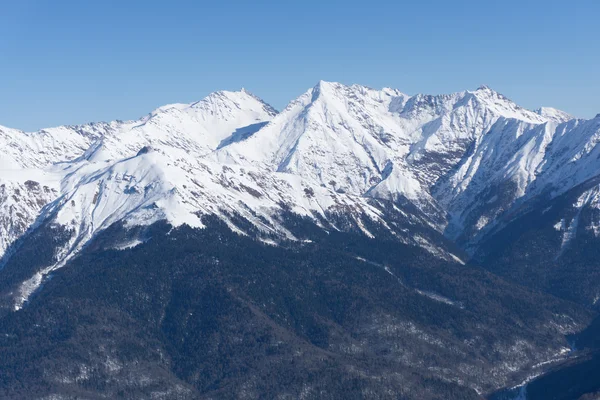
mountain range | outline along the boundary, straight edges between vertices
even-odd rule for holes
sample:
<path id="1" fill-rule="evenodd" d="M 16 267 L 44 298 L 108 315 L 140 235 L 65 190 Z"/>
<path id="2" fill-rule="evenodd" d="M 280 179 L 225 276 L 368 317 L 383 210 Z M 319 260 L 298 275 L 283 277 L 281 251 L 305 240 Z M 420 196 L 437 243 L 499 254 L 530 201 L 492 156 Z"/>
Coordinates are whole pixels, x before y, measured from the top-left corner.
<path id="1" fill-rule="evenodd" d="M 56 377 L 47 371 L 15 373 L 0 383 L 6 393 L 49 398 L 95 398 L 99 396 L 152 398 L 252 398 L 269 397 L 336 398 L 336 392 L 326 391 L 339 376 L 356 375 L 344 385 L 345 398 L 478 398 L 528 381 L 561 363 L 578 359 L 574 338 L 595 318 L 600 291 L 598 252 L 600 225 L 600 116 L 586 121 L 552 108 L 524 109 L 487 86 L 447 95 L 407 95 L 399 91 L 321 81 L 279 112 L 247 90 L 214 92 L 198 103 L 165 105 L 134 121 L 116 121 L 44 129 L 29 133 L 0 126 L 0 315 L 7 331 L 0 349 L 15 355 L 1 367 L 8 369 L 41 358 L 18 347 L 29 340 L 57 345 L 55 327 L 39 335 L 35 324 L 49 326 L 79 308 L 73 330 L 85 323 L 81 312 L 98 313 L 120 327 L 114 342 L 85 342 L 76 334 L 78 350 L 68 357 L 61 353 Z M 140 354 L 120 359 L 126 330 L 144 332 L 147 320 L 160 332 L 136 344 Z M 251 367 L 266 381 L 271 368 L 284 370 L 287 384 L 262 386 L 250 378 Z M 258 365 L 232 344 L 237 340 L 264 343 L 255 349 Z M 109 286 L 124 293 L 134 290 L 138 299 L 97 305 L 114 295 Z M 215 320 L 205 309 L 209 303 L 224 313 L 224 320 Z M 214 362 L 197 370 L 203 361 L 185 354 L 196 351 Z M 23 380 L 33 376 L 45 382 L 33 391 Z M 280 364 L 299 353 L 297 367 Z M 120 264 L 136 268 L 126 273 L 113 271 Z M 203 343 L 178 347 L 192 336 Z M 107 315 L 112 306 L 128 317 Z M 91 347 L 109 349 L 91 356 Z M 96 301 L 81 294 L 87 291 L 97 294 Z M 584 387 L 580 395 L 600 389 Z M 208 367 L 219 364 L 220 376 Z M 248 283 L 262 280 L 260 290 Z M 212 325 L 211 335 L 199 332 Z"/>

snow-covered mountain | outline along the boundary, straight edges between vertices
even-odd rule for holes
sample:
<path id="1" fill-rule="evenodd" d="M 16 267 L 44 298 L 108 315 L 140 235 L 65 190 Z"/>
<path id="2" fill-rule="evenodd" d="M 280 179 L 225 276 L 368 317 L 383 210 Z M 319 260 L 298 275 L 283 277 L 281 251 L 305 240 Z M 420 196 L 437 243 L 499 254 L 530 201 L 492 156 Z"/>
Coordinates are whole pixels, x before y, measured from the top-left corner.
<path id="1" fill-rule="evenodd" d="M 247 140 L 218 150 L 211 156 L 220 162 L 256 166 L 264 169 L 301 175 L 337 191 L 393 201 L 405 199 L 413 203 L 427 215 L 434 226 L 451 238 L 471 242 L 489 225 L 493 226 L 497 217 L 511 208 L 517 200 L 538 195 L 556 178 L 551 168 L 560 168 L 568 161 L 563 150 L 574 143 L 555 144 L 559 139 L 582 123 L 557 110 L 545 108 L 533 112 L 522 108 L 485 85 L 475 90 L 440 96 L 418 95 L 410 97 L 390 88 L 379 91 L 356 85 L 350 87 L 335 83 L 322 82 L 293 102 L 269 124 Z M 593 146 L 595 126 L 584 134 L 575 134 L 581 142 Z M 563 185 L 566 190 L 586 178 L 581 177 Z M 563 158 L 557 159 L 559 152 Z"/>
<path id="2" fill-rule="evenodd" d="M 28 171 L 41 176 L 40 182 L 44 184 L 69 175 L 69 183 L 79 175 L 70 174 L 84 165 L 92 164 L 101 169 L 106 162 L 113 162 L 136 155 L 145 145 L 159 147 L 175 159 L 181 156 L 190 158 L 199 157 L 217 148 L 221 142 L 239 140 L 246 134 L 259 127 L 277 113 L 274 109 L 246 91 L 236 92 L 217 92 L 198 102 L 190 104 L 175 104 L 161 107 L 138 120 L 125 122 L 95 123 L 79 126 L 66 126 L 29 133 L 0 127 L 0 147 L 3 151 L 3 156 L 0 160 L 0 181 L 14 182 L 15 177 L 26 175 Z M 27 213 L 20 213 L 23 217 L 15 224 L 28 225 L 40 209 Z M 16 236 L 10 235 L 0 243 L 0 254 Z M 22 178 L 21 185 L 28 179 Z M 2 205 L 9 207 L 5 200 Z"/>
<path id="3" fill-rule="evenodd" d="M 37 217 L 44 206 L 56 199 L 59 193 L 59 181 L 48 174 L 34 170 L 13 170 L 8 174 L 4 175 L 0 180 L 0 255 L 6 250 L 14 240 L 24 234 Z M 40 181 L 45 182 L 40 185 Z"/>
<path id="4" fill-rule="evenodd" d="M 0 170 L 10 170 L 32 168 L 42 168 L 57 162 L 67 161 L 77 157 L 87 150 L 92 143 L 107 134 L 110 130 L 112 124 L 99 123 L 76 126 L 65 126 L 54 128 L 44 129 L 37 132 L 29 133 L 0 126 L 0 147 L 2 154 L 0 161 Z"/>
<path id="5" fill-rule="evenodd" d="M 372 386 L 413 398 L 441 398 L 426 385 L 455 393 L 455 398 L 475 398 L 530 378 L 572 355 L 564 335 L 576 333 L 588 323 L 600 296 L 595 260 L 600 224 L 600 117 L 585 121 L 549 107 L 528 111 L 488 87 L 442 95 L 408 95 L 392 88 L 376 89 L 321 81 L 279 112 L 247 91 L 214 93 L 195 103 L 162 106 L 140 119 L 52 128 L 30 133 L 0 127 L 0 314 L 6 326 L 0 345 L 14 355 L 1 365 L 19 373 L 18 385 L 33 375 L 14 366 L 59 359 L 57 371 L 44 376 L 44 382 L 59 382 L 64 393 L 88 381 L 137 387 L 164 374 L 155 370 L 157 360 L 189 372 L 202 394 L 220 385 L 236 393 L 227 376 L 246 393 L 249 377 L 226 368 L 205 382 L 205 371 L 189 365 L 219 365 L 212 357 L 217 346 L 227 363 L 249 356 L 269 372 L 282 370 L 284 379 L 315 370 L 315 361 L 334 355 L 324 368 L 362 377 L 383 376 Z M 133 348 L 128 339 L 136 337 L 151 353 L 119 354 L 122 347 Z M 76 351 L 48 353 L 66 340 Z M 289 375 L 278 362 L 293 358 Z M 55 370 L 54 365 L 41 364 L 40 370 Z M 63 314 L 72 317 L 65 331 Z M 267 357 L 254 344 L 264 343 Z M 362 368 L 372 358 L 376 367 Z M 281 342 L 291 346 L 281 354 Z"/>
<path id="6" fill-rule="evenodd" d="M 238 232 L 251 234 L 237 222 L 240 217 L 262 235 L 262 240 L 298 239 L 281 220 L 287 211 L 312 221 L 323 229 L 354 229 L 372 237 L 371 226 L 378 226 L 406 243 L 424 247 L 442 257 L 457 258 L 445 245 L 433 238 L 440 233 L 471 252 L 481 237 L 503 223 L 500 217 L 510 215 L 523 204 L 542 195 L 554 197 L 599 174 L 597 141 L 600 136 L 600 119 L 578 120 L 550 107 L 529 112 L 488 87 L 446 95 L 407 95 L 392 89 L 377 90 L 357 85 L 350 86 L 322 81 L 288 105 L 281 113 L 247 91 L 214 93 L 197 103 L 162 106 L 138 120 L 61 127 L 28 133 L 0 127 L 0 147 L 4 152 L 0 164 L 0 254 L 10 255 L 7 249 L 29 230 L 48 222 L 71 231 L 71 239 L 57 253 L 56 264 L 46 266 L 35 281 L 76 254 L 91 238 L 117 221 L 129 226 L 146 225 L 164 218 L 175 226 L 186 224 L 201 228 L 203 215 L 216 215 Z"/>

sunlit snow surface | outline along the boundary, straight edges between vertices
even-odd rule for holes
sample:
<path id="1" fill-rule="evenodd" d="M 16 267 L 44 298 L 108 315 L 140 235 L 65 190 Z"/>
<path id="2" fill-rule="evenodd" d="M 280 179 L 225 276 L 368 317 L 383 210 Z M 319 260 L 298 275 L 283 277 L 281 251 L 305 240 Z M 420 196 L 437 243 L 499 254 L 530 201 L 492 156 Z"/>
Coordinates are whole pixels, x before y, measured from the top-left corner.
<path id="1" fill-rule="evenodd" d="M 10 245 L 34 226 L 43 222 L 64 226 L 72 232 L 71 240 L 56 253 L 56 262 L 23 284 L 17 307 L 21 305 L 49 272 L 63 265 L 99 232 L 119 221 L 128 226 L 147 225 L 160 220 L 202 228 L 202 215 L 217 215 L 234 230 L 244 234 L 231 217 L 241 215 L 261 231 L 277 237 L 296 240 L 277 218 L 284 208 L 321 224 L 333 214 L 345 214 L 366 236 L 373 236 L 366 219 L 390 228 L 378 200 L 394 201 L 394 211 L 408 220 L 453 237 L 470 241 L 495 224 L 498 217 L 517 203 L 549 190 L 554 197 L 595 176 L 600 166 L 600 118 L 579 121 L 551 107 L 529 112 L 488 87 L 446 95 L 407 95 L 392 89 L 376 90 L 362 86 L 320 82 L 279 112 L 247 91 L 214 93 L 197 103 L 164 105 L 136 121 L 102 123 L 52 128 L 29 134 L 0 126 L 0 254 L 9 257 Z M 444 257 L 458 259 L 407 228 L 398 239 Z M 567 246 L 575 220 L 560 224 Z M 451 301 L 437 296 L 422 292 L 437 301 Z M 581 201 L 598 203 L 591 195 Z"/>

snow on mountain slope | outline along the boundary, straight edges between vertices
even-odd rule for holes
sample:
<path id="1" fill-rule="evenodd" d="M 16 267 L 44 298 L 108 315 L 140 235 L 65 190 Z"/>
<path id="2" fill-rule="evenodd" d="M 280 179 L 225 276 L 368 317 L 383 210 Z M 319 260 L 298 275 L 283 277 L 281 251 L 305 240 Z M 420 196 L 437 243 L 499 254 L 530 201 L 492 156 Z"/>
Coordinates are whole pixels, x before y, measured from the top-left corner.
<path id="1" fill-rule="evenodd" d="M 552 140 L 555 127 L 551 124 L 536 125 L 512 119 L 500 118 L 480 137 L 470 145 L 470 152 L 463 157 L 454 169 L 437 182 L 433 189 L 434 196 L 439 200 L 452 217 L 446 232 L 450 237 L 475 234 L 494 220 L 502 212 L 510 208 L 516 200 L 524 196 L 530 184 L 536 179 L 544 159 L 546 148 Z"/>
<path id="2" fill-rule="evenodd" d="M 388 111 L 391 104 L 403 101 L 407 96 L 392 90 L 379 91 L 356 85 L 350 87 L 334 83 L 320 82 L 317 86 L 305 93 L 292 103 L 269 124 L 247 140 L 229 146 L 218 151 L 216 156 L 219 161 L 262 166 L 271 170 L 299 174 L 336 190 L 362 194 L 380 180 L 382 172 L 390 160 L 390 148 L 399 153 L 408 151 L 408 142 L 402 138 L 402 133 L 394 115 Z"/>
<path id="3" fill-rule="evenodd" d="M 446 95 L 407 95 L 392 89 L 377 90 L 322 81 L 295 100 L 281 114 L 248 92 L 217 92 L 196 103 L 166 105 L 135 121 L 56 128 L 30 134 L 1 128 L 0 145 L 8 150 L 0 168 L 36 167 L 53 176 L 54 190 L 38 202 L 40 207 L 27 207 L 27 219 L 18 230 L 7 223 L 15 208 L 9 201 L 11 191 L 20 190 L 24 183 L 5 189 L 2 230 L 12 233 L 3 246 L 8 246 L 36 218 L 69 227 L 74 235 L 63 255 L 75 254 L 93 235 L 120 220 L 135 225 L 166 219 L 176 226 L 183 223 L 201 227 L 199 215 L 216 214 L 238 231 L 233 215 L 243 216 L 261 231 L 292 238 L 279 219 L 284 207 L 300 215 L 335 226 L 334 213 L 348 214 L 355 225 L 370 235 L 361 218 L 365 217 L 386 224 L 380 200 L 394 202 L 397 214 L 428 230 L 432 228 L 466 244 L 494 225 L 498 217 L 525 200 L 545 192 L 551 184 L 556 194 L 596 175 L 596 144 L 600 136 L 597 122 L 576 120 L 557 110 L 544 108 L 532 113 L 487 87 Z M 435 245 L 416 235 L 400 234 L 401 240 L 437 250 Z M 397 234 L 403 230 L 392 227 L 387 227 Z"/>
<path id="4" fill-rule="evenodd" d="M 544 118 L 532 112 L 521 108 L 503 96 L 487 87 L 483 86 L 475 91 L 467 91 L 448 96 L 432 96 L 422 97 L 416 105 L 410 104 L 412 109 L 403 111 L 404 115 L 412 116 L 415 112 L 414 107 L 418 110 L 436 107 L 439 111 L 433 115 L 431 121 L 421 126 L 418 140 L 414 143 L 408 160 L 418 172 L 421 177 L 430 187 L 445 174 L 449 172 L 465 155 L 468 149 L 480 142 L 481 138 L 489 133 L 490 128 L 501 118 L 516 120 L 526 124 L 541 124 L 547 122 Z"/>
<path id="5" fill-rule="evenodd" d="M 380 91 L 357 85 L 350 86 L 321 81 L 313 88 L 294 101 L 272 121 L 249 139 L 218 150 L 213 157 L 220 162 L 256 166 L 274 171 L 298 174 L 318 184 L 342 193 L 349 193 L 360 196 L 367 195 L 395 201 L 406 199 L 428 210 L 436 210 L 435 203 L 424 184 L 407 165 L 406 159 L 413 143 L 418 137 L 418 127 L 436 117 L 424 112 L 413 118 L 403 118 L 398 111 L 406 108 L 409 97 L 396 90 L 384 89 Z M 431 223 L 436 224 L 440 216 L 432 215 Z"/>
<path id="6" fill-rule="evenodd" d="M 598 175 L 600 171 L 600 146 L 600 115 L 591 120 L 572 120 L 559 125 L 555 129 L 554 140 L 549 144 L 546 158 L 534 187 L 536 194 L 549 190 L 552 196 L 556 196 L 589 179 Z"/>
<path id="7" fill-rule="evenodd" d="M 62 195 L 43 209 L 37 222 L 63 227 L 71 237 L 56 253 L 54 263 L 39 271 L 21 285 L 14 306 L 19 309 L 51 271 L 61 267 L 74 256 L 97 234 L 118 221 L 128 227 L 149 225 L 163 219 L 175 227 L 184 224 L 194 227 L 203 227 L 201 216 L 216 215 L 228 224 L 230 228 L 242 234 L 248 234 L 246 226 L 238 224 L 241 216 L 269 240 L 279 238 L 296 239 L 281 219 L 287 210 L 296 215 L 307 218 L 326 229 L 335 229 L 341 215 L 367 236 L 373 236 L 366 226 L 376 224 L 387 229 L 402 242 L 424 247 L 441 257 L 456 259 L 453 255 L 427 239 L 427 235 L 408 231 L 411 223 L 421 230 L 426 225 L 416 217 L 404 218 L 405 225 L 390 227 L 385 217 L 385 210 L 364 197 L 340 193 L 313 183 L 293 174 L 266 171 L 251 167 L 230 166 L 208 162 L 194 157 L 173 159 L 166 151 L 144 148 L 136 156 L 112 162 L 93 162 L 83 159 L 68 166 L 61 187 Z"/>
<path id="8" fill-rule="evenodd" d="M 580 225 L 580 218 L 581 214 L 584 209 L 595 210 L 595 215 L 597 216 L 600 209 L 600 185 L 594 185 L 593 187 L 585 191 L 578 196 L 576 200 L 571 206 L 575 211 L 573 216 L 568 219 L 563 218 L 555 224 L 554 228 L 562 233 L 562 239 L 560 251 L 559 255 L 566 249 L 577 234 L 577 230 Z M 596 218 L 590 218 L 588 225 L 583 228 L 591 232 L 592 232 L 595 237 L 600 237 L 600 221 Z"/>
<path id="9" fill-rule="evenodd" d="M 2 156 L 0 160 L 0 170 L 26 168 L 42 168 L 54 163 L 70 160 L 79 156 L 96 140 L 105 135 L 111 128 L 111 124 L 98 123 L 76 126 L 66 126 L 51 128 L 29 133 L 0 126 L 0 149 L 2 149 Z"/>
<path id="10" fill-rule="evenodd" d="M 520 107 L 502 95 L 485 86 L 476 90 L 438 96 L 424 95 L 407 96 L 397 91 L 386 89 L 379 91 L 357 85 L 347 86 L 336 83 L 321 82 L 290 105 L 270 123 L 249 139 L 218 150 L 213 157 L 220 162 L 249 165 L 301 175 L 335 190 L 394 201 L 408 200 L 421 209 L 440 230 L 446 230 L 452 238 L 467 230 L 477 232 L 524 193 L 527 186 L 534 178 L 531 173 L 541 159 L 531 153 L 542 150 L 548 142 L 546 131 L 533 128 L 555 123 L 545 116 Z M 516 182 L 505 202 L 491 212 L 481 209 L 479 203 L 487 179 L 493 176 L 501 187 Z M 525 132 L 537 132 L 538 137 L 519 137 Z M 460 215 L 467 209 L 471 215 Z"/>
<path id="11" fill-rule="evenodd" d="M 274 109 L 242 88 L 239 92 L 216 92 L 197 102 L 190 104 L 176 104 L 161 107 L 139 120 L 127 122 L 95 123 L 77 126 L 68 126 L 46 129 L 31 133 L 0 127 L 0 147 L 3 153 L 0 159 L 0 184 L 2 188 L 0 207 L 0 257 L 15 240 L 25 232 L 41 211 L 42 207 L 63 193 L 73 189 L 69 184 L 76 174 L 60 183 L 64 176 L 70 176 L 75 168 L 70 161 L 80 167 L 82 160 L 92 161 L 93 168 L 104 168 L 103 162 L 114 161 L 133 156 L 142 148 L 149 145 L 157 146 L 168 152 L 176 159 L 181 157 L 200 156 L 215 149 L 224 141 L 234 142 L 248 136 L 276 114 Z M 111 221 L 116 220 L 118 212 L 111 210 L 115 214 Z M 118 208 L 120 204 L 112 204 Z"/>
<path id="12" fill-rule="evenodd" d="M 440 116 L 423 125 L 421 129 L 421 139 L 414 144 L 407 159 L 409 166 L 426 186 L 440 208 L 446 211 L 448 219 L 444 231 L 448 237 L 462 242 L 475 240 L 481 231 L 493 227 L 498 216 L 509 210 L 520 200 L 540 193 L 529 188 L 543 175 L 543 166 L 548 165 L 554 158 L 551 145 L 555 138 L 557 127 L 562 121 L 572 119 L 567 114 L 554 109 L 545 108 L 532 112 L 520 107 L 502 95 L 484 86 L 475 91 L 446 96 L 417 96 L 419 101 L 410 99 L 411 111 L 403 110 L 403 114 L 414 115 L 420 110 L 437 110 Z M 551 153 L 546 154 L 547 147 Z"/>
<path id="13" fill-rule="evenodd" d="M 103 143 L 103 153 L 94 155 L 98 159 L 114 160 L 135 155 L 140 148 L 148 145 L 161 146 L 201 156 L 217 148 L 222 141 L 235 141 L 245 137 L 271 119 L 277 112 L 273 108 L 245 90 L 237 92 L 223 91 L 212 93 L 203 100 L 189 104 L 173 104 L 161 107 L 137 120 L 125 122 L 115 121 L 108 123 L 93 123 L 84 125 L 56 127 L 28 133 L 0 126 L 0 147 L 4 153 L 0 161 L 0 169 L 33 168 L 42 168 L 54 163 L 69 161 L 80 156 L 99 140 Z"/>
<path id="14" fill-rule="evenodd" d="M 231 143 L 245 138 L 253 133 L 274 117 L 277 113 L 273 108 L 242 88 L 239 92 L 220 91 L 211 94 L 201 101 L 189 104 L 174 104 L 158 108 L 142 119 L 121 124 L 117 129 L 103 138 L 103 151 L 101 155 L 95 154 L 95 160 L 105 159 L 114 160 L 135 155 L 144 146 L 159 146 L 175 155 L 190 154 L 200 157 L 214 150 L 223 143 Z"/>
<path id="15" fill-rule="evenodd" d="M 533 111 L 550 121 L 558 123 L 566 122 L 575 118 L 569 114 L 563 111 L 550 107 L 541 107 Z"/>
<path id="16" fill-rule="evenodd" d="M 35 170 L 1 170 L 0 175 L 0 259 L 9 246 L 28 230 L 37 217 L 44 206 L 55 199 L 59 193 L 58 177 Z"/>
<path id="17" fill-rule="evenodd" d="M 519 107 L 501 95 L 486 87 L 475 90 L 440 96 L 418 95 L 409 97 L 397 91 L 386 89 L 379 91 L 357 85 L 347 86 L 335 83 L 322 82 L 296 100 L 274 120 L 251 138 L 218 151 L 216 157 L 222 162 L 249 163 L 266 166 L 274 170 L 306 174 L 325 185 L 337 184 L 337 188 L 362 194 L 374 185 L 380 182 L 389 163 L 398 164 L 396 171 L 403 171 L 407 181 L 416 178 L 428 188 L 457 163 L 470 145 L 481 136 L 500 118 L 511 118 L 532 124 L 541 124 L 548 121 L 539 115 Z M 335 174 L 345 177 L 339 182 L 335 181 Z M 406 194 L 411 198 L 411 189 Z"/>
<path id="18" fill-rule="evenodd" d="M 496 162 L 491 169 L 496 171 L 495 176 L 483 176 L 478 180 L 479 185 L 485 189 L 485 193 L 478 196 L 478 201 L 473 203 L 480 206 L 485 203 L 503 204 L 498 211 L 487 216 L 490 223 L 489 228 L 473 234 L 475 238 L 489 234 L 509 220 L 516 217 L 523 211 L 527 211 L 529 204 L 538 204 L 540 199 L 548 201 L 598 177 L 600 173 L 600 149 L 598 145 L 600 134 L 600 117 L 590 120 L 572 120 L 559 124 L 550 122 L 526 132 L 518 140 L 512 141 L 512 148 L 506 143 L 503 148 L 509 148 L 512 156 L 508 161 Z M 502 145 L 495 145 L 496 152 L 501 152 Z M 499 224 L 496 218 L 501 216 L 501 212 L 505 212 Z M 461 214 L 466 215 L 470 210 L 464 209 Z M 506 193 L 513 195 L 506 201 Z M 501 197 L 505 197 L 503 203 Z"/>

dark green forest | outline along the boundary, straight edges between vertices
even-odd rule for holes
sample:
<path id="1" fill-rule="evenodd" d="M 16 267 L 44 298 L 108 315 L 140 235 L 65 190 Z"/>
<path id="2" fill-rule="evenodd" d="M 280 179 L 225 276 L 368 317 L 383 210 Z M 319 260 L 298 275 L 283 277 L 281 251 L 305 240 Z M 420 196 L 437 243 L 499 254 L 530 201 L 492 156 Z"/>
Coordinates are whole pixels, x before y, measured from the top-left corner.
<path id="1" fill-rule="evenodd" d="M 208 218 L 205 229 L 177 228 L 158 223 L 142 231 L 128 231 L 118 225 L 106 230 L 63 269 L 57 269 L 21 311 L 6 313 L 0 321 L 0 398 L 40 398 L 54 394 L 75 398 L 244 398 L 333 398 L 477 399 L 481 397 L 466 385 L 476 385 L 489 392 L 521 379 L 523 374 L 510 372 L 513 364 L 525 370 L 546 356 L 545 351 L 562 348 L 567 342 L 559 329 L 547 329 L 547 323 L 587 325 L 593 314 L 574 303 L 514 285 L 478 267 L 443 261 L 422 249 L 403 245 L 392 239 L 370 239 L 356 233 L 324 232 L 301 220 L 287 216 L 297 235 L 312 241 L 282 243 L 276 247 L 246 236 L 236 234 L 220 221 Z M 20 256 L 10 259 L 2 273 L 2 288 L 7 294 L 26 268 L 34 269 L 47 255 L 44 250 L 69 232 L 32 236 L 18 244 Z M 115 250 L 113 245 L 132 235 L 144 238 L 145 243 L 128 250 Z M 528 342 L 526 347 L 513 349 L 518 341 Z M 445 302 L 424 294 L 433 293 L 449 301 Z"/>

